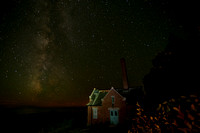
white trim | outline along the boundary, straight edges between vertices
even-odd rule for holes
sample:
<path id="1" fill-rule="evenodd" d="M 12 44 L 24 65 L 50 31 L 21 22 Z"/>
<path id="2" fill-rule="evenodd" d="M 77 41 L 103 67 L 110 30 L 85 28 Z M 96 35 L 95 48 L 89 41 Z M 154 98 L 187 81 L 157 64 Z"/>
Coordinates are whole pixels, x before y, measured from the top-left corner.
<path id="1" fill-rule="evenodd" d="M 93 103 L 95 103 L 99 95 L 99 93 L 97 94 L 95 94 L 95 98 Z"/>
<path id="2" fill-rule="evenodd" d="M 122 95 L 113 88 L 113 90 L 119 94 L 123 99 L 124 97 Z"/>
<path id="3" fill-rule="evenodd" d="M 125 98 L 126 101 L 126 98 L 124 97 L 116 91 L 114 88 L 115 87 L 111 87 L 111 88 L 107 94 L 105 95 L 103 99 L 109 94 L 111 90 L 113 90 L 119 95 L 123 98 L 121 99 L 124 100 L 124 98 Z"/>
<path id="4" fill-rule="evenodd" d="M 126 98 L 124 96 L 123 101 L 126 101 Z"/>
<path id="5" fill-rule="evenodd" d="M 93 94 L 95 90 L 99 90 L 97 89 L 95 87 L 89 97 L 91 97 Z"/>

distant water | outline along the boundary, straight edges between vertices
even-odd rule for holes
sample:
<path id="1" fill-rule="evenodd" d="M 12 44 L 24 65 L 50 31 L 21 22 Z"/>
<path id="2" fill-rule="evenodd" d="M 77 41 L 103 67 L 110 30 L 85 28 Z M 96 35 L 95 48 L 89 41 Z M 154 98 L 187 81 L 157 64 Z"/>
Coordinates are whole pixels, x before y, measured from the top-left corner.
<path id="1" fill-rule="evenodd" d="M 31 107 L 20 107 L 10 108 L 0 107 L 0 133 L 49 133 L 58 132 L 62 133 L 63 132 L 67 132 L 71 130 L 84 128 L 86 126 L 87 120 L 87 108 L 85 107 L 73 107 L 51 108 Z"/>

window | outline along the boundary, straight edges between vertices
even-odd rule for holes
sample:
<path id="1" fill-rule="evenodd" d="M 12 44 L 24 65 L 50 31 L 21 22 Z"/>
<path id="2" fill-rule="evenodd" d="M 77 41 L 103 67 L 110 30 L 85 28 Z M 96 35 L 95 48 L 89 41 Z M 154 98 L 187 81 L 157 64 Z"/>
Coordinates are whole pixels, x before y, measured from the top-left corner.
<path id="1" fill-rule="evenodd" d="M 110 111 L 111 115 L 112 117 L 113 115 L 113 111 Z"/>
<path id="2" fill-rule="evenodd" d="M 92 108 L 93 114 L 93 119 L 97 119 L 97 109 L 99 108 L 94 107 Z"/>
<path id="3" fill-rule="evenodd" d="M 115 111 L 115 116 L 118 116 L 117 111 Z"/>
<path id="4" fill-rule="evenodd" d="M 112 100 L 112 106 L 114 106 L 115 98 L 114 96 L 111 96 Z"/>

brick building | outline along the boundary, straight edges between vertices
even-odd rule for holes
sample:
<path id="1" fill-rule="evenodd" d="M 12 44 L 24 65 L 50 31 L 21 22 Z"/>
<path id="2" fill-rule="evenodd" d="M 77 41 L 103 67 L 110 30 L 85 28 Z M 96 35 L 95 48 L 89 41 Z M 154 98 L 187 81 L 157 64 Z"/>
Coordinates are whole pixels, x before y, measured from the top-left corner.
<path id="1" fill-rule="evenodd" d="M 94 89 L 89 97 L 89 103 L 87 104 L 88 108 L 88 125 L 99 124 L 103 124 L 107 123 L 113 125 L 121 124 L 125 122 L 126 116 L 126 98 L 124 97 L 120 94 L 112 87 L 110 90 L 99 90 L 95 88 Z"/>
<path id="2" fill-rule="evenodd" d="M 87 104 L 88 108 L 88 125 L 99 124 L 109 124 L 113 125 L 122 124 L 129 118 L 132 118 L 133 110 L 134 110 L 134 106 L 136 103 L 136 101 L 139 101 L 143 95 L 142 87 L 140 86 L 129 88 L 125 62 L 125 59 L 122 58 L 121 61 L 122 73 L 123 89 L 116 89 L 112 88 L 108 90 L 99 90 L 95 88 L 94 89 L 89 97 L 89 103 Z"/>

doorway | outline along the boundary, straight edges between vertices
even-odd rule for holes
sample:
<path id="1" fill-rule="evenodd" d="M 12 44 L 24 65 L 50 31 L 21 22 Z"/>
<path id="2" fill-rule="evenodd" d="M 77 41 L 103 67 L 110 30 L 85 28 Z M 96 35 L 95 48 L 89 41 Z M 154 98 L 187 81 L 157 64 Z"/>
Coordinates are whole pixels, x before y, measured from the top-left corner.
<path id="1" fill-rule="evenodd" d="M 110 109 L 110 124 L 115 125 L 117 125 L 119 122 L 119 114 L 118 109 Z"/>

